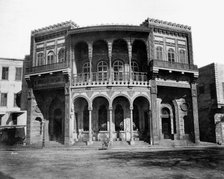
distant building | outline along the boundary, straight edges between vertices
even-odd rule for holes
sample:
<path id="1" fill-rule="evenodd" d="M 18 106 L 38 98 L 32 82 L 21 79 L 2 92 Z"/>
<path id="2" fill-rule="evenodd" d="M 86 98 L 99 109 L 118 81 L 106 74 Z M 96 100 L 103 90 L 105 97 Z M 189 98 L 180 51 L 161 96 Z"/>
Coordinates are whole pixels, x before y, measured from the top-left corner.
<path id="1" fill-rule="evenodd" d="M 18 142 L 22 142 L 25 137 L 26 129 L 26 122 L 27 118 L 26 111 L 22 111 L 20 108 L 20 96 L 22 84 L 22 75 L 23 61 L 25 60 L 17 59 L 0 58 L 0 143 L 8 143 L 12 144 Z"/>
<path id="2" fill-rule="evenodd" d="M 83 27 L 79 27 L 71 21 L 32 31 L 30 58 L 27 58 L 25 65 L 25 77 L 28 87 L 27 111 L 28 115 L 27 126 L 27 143 L 41 143 L 44 136 L 46 142 L 53 141 L 69 145 L 81 140 L 90 144 L 97 141 L 126 141 L 132 144 L 140 140 L 145 141 L 152 145 L 180 145 L 199 141 L 199 136 L 196 81 L 198 74 L 197 66 L 193 62 L 193 56 L 191 30 L 188 26 L 152 19 L 147 19 L 140 25 L 106 25 Z M 43 126 L 45 120 L 45 129 Z"/>
<path id="3" fill-rule="evenodd" d="M 224 144 L 224 65 L 212 63 L 199 69 L 198 88 L 198 97 L 199 115 L 200 133 L 201 139 L 202 141 L 215 142 Z"/>

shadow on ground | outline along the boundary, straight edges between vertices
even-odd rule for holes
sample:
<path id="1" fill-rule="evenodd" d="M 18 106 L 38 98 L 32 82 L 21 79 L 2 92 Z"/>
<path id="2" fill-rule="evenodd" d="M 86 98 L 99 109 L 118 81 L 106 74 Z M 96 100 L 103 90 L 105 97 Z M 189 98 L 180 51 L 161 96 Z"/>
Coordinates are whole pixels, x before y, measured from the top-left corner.
<path id="1" fill-rule="evenodd" d="M 0 172 L 0 179 L 15 179 L 9 176 L 4 174 L 5 173 Z"/>
<path id="2" fill-rule="evenodd" d="M 102 158 L 106 160 L 112 159 L 110 160 L 116 160 L 113 162 L 115 162 L 119 161 L 121 164 L 124 163 L 134 166 L 141 167 L 152 167 L 177 168 L 175 167 L 184 169 L 188 168 L 201 169 L 201 168 L 206 169 L 214 169 L 224 171 L 224 151 L 219 149 L 208 149 L 206 150 L 192 150 L 172 151 L 168 151 L 146 152 L 132 152 L 134 151 L 126 152 L 118 152 L 114 153 L 114 152 L 105 153 L 105 156 Z"/>

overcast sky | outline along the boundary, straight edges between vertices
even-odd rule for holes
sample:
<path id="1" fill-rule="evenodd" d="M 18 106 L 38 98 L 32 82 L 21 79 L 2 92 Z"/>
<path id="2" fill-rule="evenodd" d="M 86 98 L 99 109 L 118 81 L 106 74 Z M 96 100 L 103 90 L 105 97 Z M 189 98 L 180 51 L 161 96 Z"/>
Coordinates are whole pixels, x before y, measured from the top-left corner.
<path id="1" fill-rule="evenodd" d="M 147 17 L 192 26 L 192 31 L 194 58 L 194 62 L 200 67 L 213 62 L 218 63 L 224 63 L 224 1 L 222 0 L 34 0 L 0 0 L 0 57 L 11 58 L 24 58 L 25 55 L 29 54 L 30 46 L 30 38 L 31 30 L 37 29 L 43 27 L 57 23 L 71 20 L 81 26 L 93 25 L 105 23 L 131 24 L 138 25 L 143 22 Z"/>

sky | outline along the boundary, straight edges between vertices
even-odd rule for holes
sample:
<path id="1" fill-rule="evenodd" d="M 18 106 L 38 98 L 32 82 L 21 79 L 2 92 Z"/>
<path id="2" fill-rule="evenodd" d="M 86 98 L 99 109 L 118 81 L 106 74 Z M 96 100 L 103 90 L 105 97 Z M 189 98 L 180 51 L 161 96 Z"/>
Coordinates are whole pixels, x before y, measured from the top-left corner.
<path id="1" fill-rule="evenodd" d="M 192 30 L 192 34 L 194 59 L 194 63 L 200 67 L 204 66 L 211 63 L 224 63 L 224 0 L 0 0 L 0 57 L 7 58 L 14 58 L 23 59 L 26 55 L 30 53 L 30 36 L 32 30 L 47 26 L 66 21 L 71 20 L 80 26 L 88 26 L 92 25 L 113 23 L 116 24 L 129 24 L 138 25 L 148 18 L 152 18 L 191 26 Z"/>

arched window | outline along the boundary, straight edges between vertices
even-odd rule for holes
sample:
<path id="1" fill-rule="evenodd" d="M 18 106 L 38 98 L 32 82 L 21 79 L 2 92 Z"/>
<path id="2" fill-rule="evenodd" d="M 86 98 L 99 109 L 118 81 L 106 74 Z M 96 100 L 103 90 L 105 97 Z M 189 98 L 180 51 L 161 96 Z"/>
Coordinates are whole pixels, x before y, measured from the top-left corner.
<path id="1" fill-rule="evenodd" d="M 47 60 L 47 64 L 51 64 L 55 63 L 54 57 L 54 53 L 55 52 L 51 51 L 49 53 L 48 51 Z"/>
<path id="2" fill-rule="evenodd" d="M 159 47 L 156 47 L 156 59 L 158 60 L 162 60 L 163 58 L 163 48 L 161 46 L 157 46 Z"/>
<path id="3" fill-rule="evenodd" d="M 122 81 L 123 79 L 123 75 L 124 75 L 123 71 L 124 73 L 124 66 L 122 61 L 118 60 L 116 60 L 113 65 L 114 73 L 114 80 L 116 81 L 120 81 L 118 80 Z"/>
<path id="4" fill-rule="evenodd" d="M 171 47 L 168 51 L 168 61 L 170 62 L 174 62 L 175 60 L 175 54 L 173 49 Z"/>
<path id="5" fill-rule="evenodd" d="M 132 71 L 135 72 L 139 72 L 139 67 L 137 62 L 136 61 L 132 61 L 131 63 Z"/>
<path id="6" fill-rule="evenodd" d="M 65 61 L 65 52 L 64 48 L 61 48 L 58 53 L 58 62 L 60 63 Z"/>
<path id="7" fill-rule="evenodd" d="M 131 63 L 132 73 L 132 79 L 136 81 L 137 79 L 137 82 L 139 78 L 138 78 L 139 76 L 138 71 L 139 73 L 139 67 L 137 62 L 136 61 L 132 61 Z"/>
<path id="8" fill-rule="evenodd" d="M 104 61 L 100 61 L 97 66 L 98 78 L 99 81 L 103 81 L 107 80 L 107 73 L 108 67 L 107 62 Z"/>
<path id="9" fill-rule="evenodd" d="M 37 56 L 37 66 L 45 65 L 44 64 L 44 54 L 43 53 L 39 53 Z"/>
<path id="10" fill-rule="evenodd" d="M 83 74 L 83 79 L 84 81 L 88 81 L 90 77 L 90 64 L 91 63 L 88 62 L 84 63 L 82 68 Z"/>
<path id="11" fill-rule="evenodd" d="M 180 58 L 180 62 L 182 63 L 186 63 L 186 55 L 185 50 L 181 49 L 179 52 Z"/>

